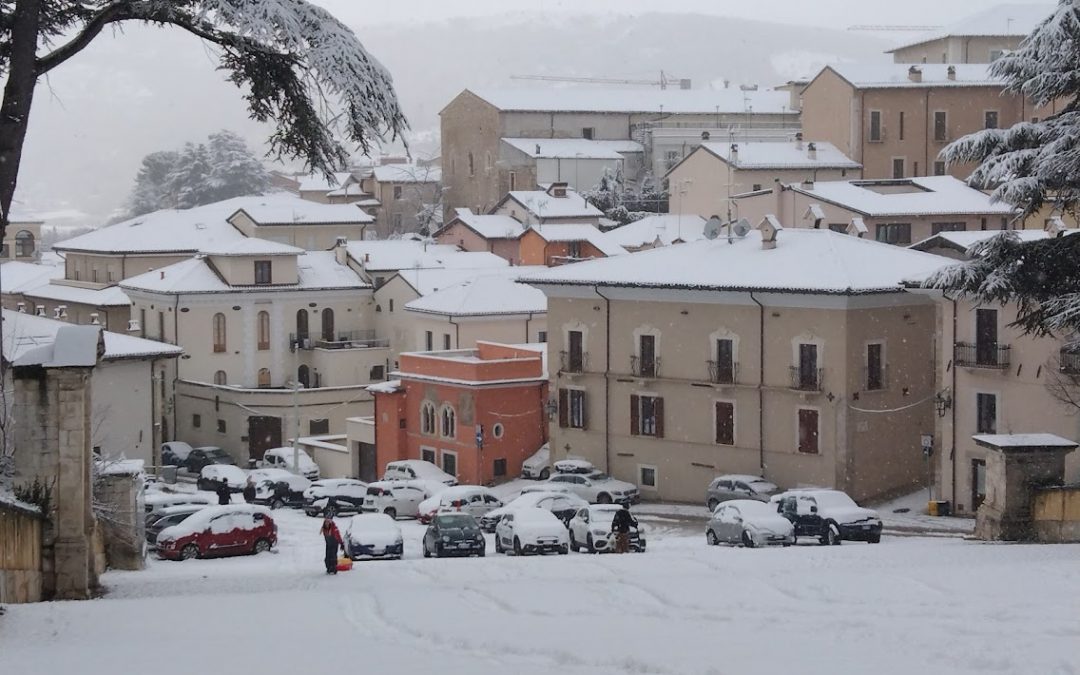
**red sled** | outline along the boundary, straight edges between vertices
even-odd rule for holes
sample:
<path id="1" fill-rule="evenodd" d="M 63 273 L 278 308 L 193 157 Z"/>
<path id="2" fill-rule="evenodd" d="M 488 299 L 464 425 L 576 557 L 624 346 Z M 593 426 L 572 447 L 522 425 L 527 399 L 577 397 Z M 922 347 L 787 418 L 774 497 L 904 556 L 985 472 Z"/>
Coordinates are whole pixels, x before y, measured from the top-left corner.
<path id="1" fill-rule="evenodd" d="M 353 567 L 353 562 L 350 558 L 346 557 L 340 557 L 337 562 L 336 571 L 341 572 L 350 571 Z"/>

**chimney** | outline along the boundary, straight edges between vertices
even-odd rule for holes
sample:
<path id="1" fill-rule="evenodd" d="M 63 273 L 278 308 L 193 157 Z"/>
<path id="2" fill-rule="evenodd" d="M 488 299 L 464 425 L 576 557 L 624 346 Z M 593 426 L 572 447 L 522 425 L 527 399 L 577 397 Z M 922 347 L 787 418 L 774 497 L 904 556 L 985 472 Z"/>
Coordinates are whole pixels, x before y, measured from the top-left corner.
<path id="1" fill-rule="evenodd" d="M 365 253 L 364 256 L 364 262 L 365 264 L 370 262 L 370 253 Z"/>
<path id="2" fill-rule="evenodd" d="M 738 164 L 739 158 L 738 152 L 739 148 L 738 144 L 734 143 L 730 145 L 730 160 L 731 164 Z"/>
<path id="3" fill-rule="evenodd" d="M 541 145 L 539 144 L 535 144 L 535 154 L 538 158 L 541 154 Z"/>
<path id="4" fill-rule="evenodd" d="M 814 190 L 814 180 L 811 178 L 807 178 L 801 183 L 801 188 L 805 190 Z"/>
<path id="5" fill-rule="evenodd" d="M 335 259 L 338 264 L 343 266 L 347 264 L 347 238 L 343 236 L 336 237 L 336 242 L 334 248 Z"/>
<path id="6" fill-rule="evenodd" d="M 17 311 L 20 313 L 26 313 L 26 303 L 24 302 L 18 302 L 17 305 Z"/>
<path id="7" fill-rule="evenodd" d="M 947 69 L 947 79 L 950 81 L 956 81 L 956 69 L 954 65 L 949 65 Z"/>
<path id="8" fill-rule="evenodd" d="M 557 198 L 566 198 L 568 185 L 566 182 L 553 182 L 548 190 L 548 194 Z"/>
<path id="9" fill-rule="evenodd" d="M 817 160 L 817 152 L 816 143 L 810 142 L 807 146 L 807 155 L 810 160 Z"/>
<path id="10" fill-rule="evenodd" d="M 35 315 L 42 317 L 46 316 L 45 305 L 35 305 Z"/>
<path id="11" fill-rule="evenodd" d="M 795 136 L 796 149 L 801 151 L 803 148 L 803 136 L 802 132 L 797 132 Z"/>
<path id="12" fill-rule="evenodd" d="M 757 228 L 761 233 L 763 250 L 771 250 L 776 248 L 777 242 L 777 235 L 783 228 L 778 219 L 772 214 L 766 215 Z"/>
<path id="13" fill-rule="evenodd" d="M 908 78 L 911 82 L 920 83 L 922 82 L 922 70 L 916 66 L 912 65 L 909 69 L 908 74 Z"/>
<path id="14" fill-rule="evenodd" d="M 773 191 L 775 202 L 775 213 L 783 217 L 783 192 L 786 188 L 779 179 L 774 179 Z"/>
<path id="15" fill-rule="evenodd" d="M 160 279 L 164 280 L 165 278 L 165 272 L 166 271 L 162 270 L 160 272 Z"/>
<path id="16" fill-rule="evenodd" d="M 128 320 L 128 331 L 133 333 L 140 332 L 141 328 L 139 320 L 135 319 Z"/>
<path id="17" fill-rule="evenodd" d="M 703 142 L 707 142 L 711 139 L 711 135 L 709 131 L 706 130 L 701 133 L 701 139 Z"/>
<path id="18" fill-rule="evenodd" d="M 100 326 L 101 324 L 99 318 L 99 313 L 91 313 L 90 316 L 91 321 L 91 325 L 96 325 Z"/>

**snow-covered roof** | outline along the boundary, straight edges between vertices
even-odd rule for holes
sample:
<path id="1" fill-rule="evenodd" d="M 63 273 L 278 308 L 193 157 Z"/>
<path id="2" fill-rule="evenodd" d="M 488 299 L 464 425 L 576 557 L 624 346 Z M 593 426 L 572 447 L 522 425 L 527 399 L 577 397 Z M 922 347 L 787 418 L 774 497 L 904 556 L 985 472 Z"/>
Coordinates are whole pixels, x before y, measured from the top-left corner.
<path id="1" fill-rule="evenodd" d="M 293 204 L 267 203 L 252 203 L 242 207 L 238 211 L 243 211 L 259 226 L 273 226 L 307 224 L 371 224 L 375 219 L 354 204 L 326 204 L 304 200 L 297 200 L 292 196 Z"/>
<path id="2" fill-rule="evenodd" d="M 491 276 L 498 277 L 514 273 L 514 269 L 509 266 L 499 267 L 465 268 L 422 268 L 402 269 L 395 274 L 416 291 L 418 295 L 423 296 L 454 286 L 464 281 L 475 278 Z"/>
<path id="3" fill-rule="evenodd" d="M 1035 448 L 1077 448 L 1077 442 L 1049 433 L 1020 433 L 1018 434 L 990 434 L 976 435 L 972 437 L 977 444 L 985 447 L 1010 448 L 1030 447 Z"/>
<path id="4" fill-rule="evenodd" d="M 334 181 L 329 181 L 323 172 L 317 172 L 303 176 L 296 176 L 293 178 L 299 182 L 299 192 L 306 192 L 310 191 L 319 192 L 327 192 L 339 188 L 352 179 L 352 175 L 347 172 L 337 172 L 333 173 Z"/>
<path id="5" fill-rule="evenodd" d="M 988 195 L 951 176 L 933 176 L 899 179 L 836 181 L 816 182 L 811 186 L 792 184 L 786 188 L 871 217 L 889 216 L 955 215 L 970 214 L 1010 215 L 1016 212 L 1013 207 L 1002 202 L 994 203 Z"/>
<path id="6" fill-rule="evenodd" d="M 907 48 L 950 37 L 1026 37 L 1044 20 L 1054 11 L 1054 4 L 1001 4 L 992 6 L 941 28 L 919 35 L 885 53 L 891 53 Z"/>
<path id="7" fill-rule="evenodd" d="M 11 261 L 0 264 L 0 286 L 5 294 L 16 294 L 49 284 L 50 279 L 63 278 L 65 272 L 62 266 L 45 265 L 18 261 Z"/>
<path id="8" fill-rule="evenodd" d="M 535 217 L 542 219 L 561 218 L 599 218 L 604 216 L 603 212 L 587 202 L 584 197 L 572 190 L 568 189 L 564 197 L 556 197 L 544 190 L 522 191 L 512 191 L 507 193 L 496 209 L 510 199 L 519 204 Z"/>
<path id="9" fill-rule="evenodd" d="M 587 242 L 607 256 L 626 255 L 626 250 L 619 245 L 607 234 L 592 225 L 567 223 L 569 224 L 547 224 L 534 226 L 531 229 L 547 242 L 569 242 L 582 241 Z"/>
<path id="10" fill-rule="evenodd" d="M 592 140 L 580 138 L 556 139 L 532 138 L 502 138 L 503 142 L 529 156 L 545 159 L 602 159 L 621 160 L 626 153 L 644 153 L 644 147 L 638 142 L 627 140 Z"/>
<path id="11" fill-rule="evenodd" d="M 592 285 L 670 289 L 787 292 L 849 295 L 871 293 L 895 292 L 903 288 L 903 280 L 913 275 L 936 270 L 952 262 L 941 257 L 826 230 L 787 228 L 780 232 L 775 249 L 763 249 L 760 231 L 755 230 L 729 244 L 727 239 L 706 240 L 558 267 L 534 276 L 522 278 L 522 282 L 543 286 L 574 285 Z"/>
<path id="12" fill-rule="evenodd" d="M 1003 85 L 1001 80 L 990 75 L 988 64 L 896 64 L 855 62 L 831 64 L 822 70 L 830 69 L 857 89 L 947 87 L 994 86 L 999 88 Z M 921 74 L 920 81 L 914 81 L 911 77 L 911 68 L 918 69 Z M 950 77 L 950 68 L 955 75 Z"/>
<path id="13" fill-rule="evenodd" d="M 351 183 L 349 185 L 328 191 L 326 194 L 328 197 L 351 196 L 359 196 L 364 194 L 362 186 L 357 183 Z"/>
<path id="14" fill-rule="evenodd" d="M 694 152 L 705 151 L 732 165 L 736 168 L 748 170 L 757 169 L 859 169 L 862 165 L 849 158 L 831 143 L 825 142 L 813 142 L 779 141 L 777 142 L 745 142 L 733 143 L 711 142 L 703 143 Z M 812 158 L 810 149 L 811 143 L 816 149 Z M 732 151 L 733 146 L 738 148 L 736 152 Z"/>
<path id="15" fill-rule="evenodd" d="M 457 220 L 486 239 L 498 239 L 502 238 L 511 239 L 519 238 L 526 228 L 522 223 L 507 215 L 485 215 L 473 213 L 469 208 L 456 208 L 454 217 L 443 229 Z"/>
<path id="16" fill-rule="evenodd" d="M 129 306 L 132 302 L 119 286 L 111 286 L 100 289 L 94 289 L 71 286 L 61 283 L 50 283 L 26 290 L 22 293 L 29 299 L 37 298 L 97 307 Z"/>
<path id="17" fill-rule="evenodd" d="M 475 95 L 503 111 L 644 113 L 691 114 L 744 113 L 750 108 L 755 115 L 766 114 L 792 114 L 788 92 L 768 90 L 744 91 L 738 88 L 713 90 L 651 89 L 622 90 L 607 88 L 537 88 L 527 89 L 485 89 L 471 90 Z"/>
<path id="18" fill-rule="evenodd" d="M 643 247 L 655 243 L 658 239 L 662 245 L 670 245 L 676 241 L 690 242 L 704 239 L 704 229 L 706 221 L 702 216 L 686 214 L 656 214 L 606 232 L 606 238 L 627 249 Z"/>
<path id="19" fill-rule="evenodd" d="M 907 247 L 921 252 L 944 247 L 963 252 L 968 250 L 972 245 L 1001 234 L 1001 230 L 980 230 L 976 231 L 942 232 Z M 1014 230 L 1021 241 L 1035 241 L 1045 239 L 1050 236 L 1043 230 Z"/>
<path id="20" fill-rule="evenodd" d="M 74 326 L 66 322 L 5 309 L 2 311 L 3 329 L 3 350 L 5 358 L 14 361 L 34 350 L 53 344 L 62 328 Z M 105 352 L 102 358 L 106 361 L 123 359 L 172 357 L 180 355 L 183 351 L 180 347 L 138 337 L 108 331 L 104 331 Z M 84 326 L 81 328 L 100 329 L 96 326 Z"/>
<path id="21" fill-rule="evenodd" d="M 400 379 L 396 379 L 370 385 L 365 389 L 369 392 L 374 393 L 392 394 L 402 390 L 402 384 Z"/>
<path id="22" fill-rule="evenodd" d="M 348 242 L 347 249 L 350 256 L 355 260 L 361 263 L 367 272 L 404 270 L 412 268 L 462 268 L 501 267 L 508 266 L 508 261 L 488 252 L 463 252 L 456 245 L 436 244 L 410 239 L 398 240 L 368 240 Z"/>
<path id="23" fill-rule="evenodd" d="M 303 254 L 304 250 L 300 248 L 286 244 L 259 238 L 246 238 L 204 251 L 205 254 L 222 257 L 241 256 L 293 256 Z"/>
<path id="24" fill-rule="evenodd" d="M 383 183 L 436 183 L 441 181 L 441 169 L 437 166 L 420 166 L 414 163 L 382 164 L 373 168 L 373 175 L 376 182 Z"/>
<path id="25" fill-rule="evenodd" d="M 517 278 L 541 272 L 545 267 L 514 267 L 515 275 L 483 276 L 471 279 L 416 299 L 404 305 L 407 310 L 415 312 L 448 316 L 482 316 L 547 313 L 547 299 L 543 292 L 531 286 L 516 283 Z"/>

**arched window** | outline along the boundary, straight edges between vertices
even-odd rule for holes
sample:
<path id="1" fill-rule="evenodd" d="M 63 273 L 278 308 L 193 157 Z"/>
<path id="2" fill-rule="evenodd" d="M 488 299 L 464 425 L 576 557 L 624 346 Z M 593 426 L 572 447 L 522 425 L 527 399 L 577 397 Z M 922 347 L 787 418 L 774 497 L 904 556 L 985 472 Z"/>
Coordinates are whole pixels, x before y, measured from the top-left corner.
<path id="1" fill-rule="evenodd" d="M 299 365 L 297 372 L 297 382 L 305 388 L 310 388 L 310 368 L 306 365 Z"/>
<path id="2" fill-rule="evenodd" d="M 258 328 L 258 350 L 268 350 L 270 347 L 270 317 L 268 312 L 264 311 L 260 311 L 257 316 Z"/>
<path id="3" fill-rule="evenodd" d="M 217 370 L 214 375 L 214 385 L 227 385 L 227 376 L 226 372 L 222 370 Z"/>
<path id="4" fill-rule="evenodd" d="M 456 435 L 456 417 L 454 409 L 448 405 L 442 408 L 441 417 L 441 435 L 446 438 L 454 438 Z"/>
<path id="5" fill-rule="evenodd" d="M 22 230 L 16 234 L 15 239 L 16 257 L 20 258 L 33 257 L 35 250 L 35 237 L 30 231 Z"/>
<path id="6" fill-rule="evenodd" d="M 302 341 L 309 338 L 308 310 L 304 309 L 297 310 L 296 319 L 296 336 L 298 341 Z"/>
<path id="7" fill-rule="evenodd" d="M 216 353 L 221 353 L 226 351 L 226 316 L 222 313 L 216 313 L 213 318 L 213 351 Z"/>
<path id="8" fill-rule="evenodd" d="M 335 342 L 334 313 L 331 308 L 324 308 L 321 313 L 322 329 L 322 340 L 326 342 Z"/>
<path id="9" fill-rule="evenodd" d="M 434 404 L 430 402 L 424 402 L 421 406 L 421 433 L 433 435 L 436 433 L 436 413 Z"/>
<path id="10" fill-rule="evenodd" d="M 266 368 L 261 368 L 258 373 L 258 388 L 269 388 L 271 385 L 271 375 L 270 370 Z"/>

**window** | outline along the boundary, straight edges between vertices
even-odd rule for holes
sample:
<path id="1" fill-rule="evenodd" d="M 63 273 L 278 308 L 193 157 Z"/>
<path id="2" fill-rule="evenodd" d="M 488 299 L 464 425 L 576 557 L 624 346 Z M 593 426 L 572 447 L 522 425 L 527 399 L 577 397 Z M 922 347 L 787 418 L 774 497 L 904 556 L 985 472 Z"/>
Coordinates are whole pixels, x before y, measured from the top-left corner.
<path id="1" fill-rule="evenodd" d="M 976 432 L 980 434 L 997 434 L 997 397 L 995 394 L 981 393 L 977 393 L 976 397 L 977 417 L 977 425 Z"/>
<path id="2" fill-rule="evenodd" d="M 587 429 L 586 393 L 584 390 L 559 388 L 559 427 L 566 428 Z"/>
<path id="3" fill-rule="evenodd" d="M 193 414 L 192 419 L 192 424 L 193 428 L 201 428 L 201 415 L 197 414 Z"/>
<path id="4" fill-rule="evenodd" d="M 91 270 L 91 280 L 94 284 L 98 282 L 98 270 L 96 267 Z"/>
<path id="5" fill-rule="evenodd" d="M 401 232 L 403 227 L 403 213 L 394 213 L 392 217 L 392 224 L 395 231 Z"/>
<path id="6" fill-rule="evenodd" d="M 508 175 L 509 179 L 509 191 L 515 191 L 517 186 L 516 185 L 516 173 L 511 171 Z"/>
<path id="7" fill-rule="evenodd" d="M 314 436 L 317 435 L 325 435 L 329 434 L 329 419 L 312 419 L 309 423 L 309 434 Z"/>
<path id="8" fill-rule="evenodd" d="M 734 402 L 718 401 L 714 403 L 715 413 L 715 443 L 722 445 L 734 445 L 735 441 L 734 426 L 735 426 L 734 411 Z"/>
<path id="9" fill-rule="evenodd" d="M 393 186 L 393 199 L 398 200 L 402 199 L 402 195 L 403 191 L 401 186 Z"/>
<path id="10" fill-rule="evenodd" d="M 756 192 L 762 190 L 762 184 L 752 184 L 752 186 L 751 191 Z"/>
<path id="11" fill-rule="evenodd" d="M 268 350 L 270 347 L 270 317 L 268 312 L 264 311 L 260 311 L 257 316 L 258 329 L 257 350 Z"/>
<path id="12" fill-rule="evenodd" d="M 495 423 L 492 428 L 492 434 L 495 439 L 501 439 L 503 436 L 505 431 L 504 427 L 502 423 Z"/>
<path id="13" fill-rule="evenodd" d="M 422 447 L 421 450 L 421 460 L 436 464 L 436 453 L 434 449 L 430 448 Z"/>
<path id="14" fill-rule="evenodd" d="M 217 423 L 217 432 L 223 434 L 227 433 L 226 421 L 218 418 Z"/>
<path id="15" fill-rule="evenodd" d="M 631 395 L 631 435 L 653 436 L 662 439 L 664 430 L 663 409 L 663 401 L 662 397 Z"/>
<path id="16" fill-rule="evenodd" d="M 986 461 L 978 458 L 971 460 L 971 511 L 977 511 L 986 499 Z"/>
<path id="17" fill-rule="evenodd" d="M 902 110 L 900 113 L 899 111 L 898 128 L 898 136 L 899 140 L 903 141 L 905 136 L 905 114 Z"/>
<path id="18" fill-rule="evenodd" d="M 803 343 L 798 345 L 798 359 L 796 388 L 800 390 L 815 391 L 819 389 L 821 385 L 818 364 L 818 345 L 813 343 Z"/>
<path id="19" fill-rule="evenodd" d="M 892 163 L 892 177 L 895 179 L 903 178 L 905 176 L 906 162 L 905 158 L 893 158 Z"/>
<path id="20" fill-rule="evenodd" d="M 834 232 L 841 233 L 846 233 L 849 226 L 845 223 L 829 223 L 828 226 L 829 230 Z"/>
<path id="21" fill-rule="evenodd" d="M 218 313 L 213 316 L 212 324 L 213 330 L 213 351 L 216 353 L 222 353 L 226 351 L 226 316 L 222 313 Z"/>
<path id="22" fill-rule="evenodd" d="M 943 161 L 934 161 L 934 176 L 942 176 L 946 175 L 946 163 Z"/>
<path id="23" fill-rule="evenodd" d="M 582 257 L 581 250 L 581 242 L 577 241 L 569 241 L 567 247 L 567 257 L 574 259 L 579 259 Z"/>
<path id="24" fill-rule="evenodd" d="M 657 469 L 655 466 L 645 465 L 639 465 L 639 485 L 644 488 L 650 488 L 655 489 L 657 486 Z"/>
<path id="25" fill-rule="evenodd" d="M 374 365 L 369 370 L 369 381 L 377 381 L 385 379 L 385 365 Z"/>
<path id="26" fill-rule="evenodd" d="M 798 452 L 806 454 L 819 454 L 819 412 L 815 409 L 798 409 Z"/>
<path id="27" fill-rule="evenodd" d="M 451 451 L 443 450 L 442 453 L 442 469 L 447 473 L 453 476 L 457 476 L 457 454 Z"/>
<path id="28" fill-rule="evenodd" d="M 999 124 L 999 112 L 995 110 L 984 111 L 984 129 L 997 129 Z"/>
<path id="29" fill-rule="evenodd" d="M 728 337 L 721 339 L 717 339 L 715 343 L 715 360 L 713 364 L 712 380 L 716 383 L 727 384 L 733 384 L 735 380 L 734 345 L 734 341 Z"/>
<path id="30" fill-rule="evenodd" d="M 575 373 L 583 372 L 584 359 L 583 342 L 583 331 L 568 331 L 567 338 L 568 346 L 565 368 L 568 372 Z"/>
<path id="31" fill-rule="evenodd" d="M 215 371 L 214 380 L 215 385 L 223 386 L 227 384 L 227 376 L 226 372 L 222 370 Z"/>
<path id="32" fill-rule="evenodd" d="M 966 231 L 967 227 L 965 222 L 946 222 L 944 223 L 932 223 L 932 234 L 938 234 L 942 232 L 959 232 Z"/>
<path id="33" fill-rule="evenodd" d="M 140 337 L 144 338 L 147 336 L 146 329 L 146 308 L 140 308 L 139 313 L 139 327 Z"/>
<path id="34" fill-rule="evenodd" d="M 880 390 L 884 388 L 884 377 L 885 373 L 884 354 L 884 345 L 881 343 L 871 343 L 866 346 L 866 390 L 871 391 Z"/>
<path id="35" fill-rule="evenodd" d="M 424 351 L 433 351 L 433 331 L 425 331 L 424 342 Z"/>
<path id="36" fill-rule="evenodd" d="M 270 388 L 271 384 L 271 375 L 270 370 L 266 368 L 263 368 L 258 371 L 258 388 Z"/>
<path id="37" fill-rule="evenodd" d="M 162 311 L 158 313 L 158 331 L 157 338 L 161 341 L 166 341 L 166 330 L 165 313 Z"/>
<path id="38" fill-rule="evenodd" d="M 948 136 L 947 114 L 946 111 L 934 111 L 933 118 L 934 140 L 938 142 L 943 142 L 947 140 Z"/>
<path id="39" fill-rule="evenodd" d="M 255 285 L 272 284 L 272 265 L 271 261 L 254 261 L 254 267 Z"/>
<path id="40" fill-rule="evenodd" d="M 976 312 L 976 363 L 982 365 L 999 365 L 998 350 L 998 310 L 992 309 L 978 308 Z"/>
<path id="41" fill-rule="evenodd" d="M 394 299 L 390 297 L 389 302 L 389 312 L 393 312 L 394 310 Z"/>
<path id="42" fill-rule="evenodd" d="M 309 338 L 309 322 L 308 311 L 305 309 L 301 309 L 297 311 L 296 318 L 296 333 L 297 339 L 303 347 L 303 342 Z"/>
<path id="43" fill-rule="evenodd" d="M 493 475 L 496 477 L 504 477 L 507 473 L 507 461 L 504 457 L 503 459 L 495 459 L 493 462 Z"/>
<path id="44" fill-rule="evenodd" d="M 636 374 L 642 377 L 655 377 L 657 372 L 656 341 L 656 335 L 641 335 L 639 338 L 639 343 L 638 366 Z"/>
<path id="45" fill-rule="evenodd" d="M 424 402 L 421 406 L 420 414 L 421 418 L 421 433 L 431 435 L 435 435 L 436 421 L 436 413 L 434 404 L 430 402 Z"/>
<path id="46" fill-rule="evenodd" d="M 537 336 L 537 342 L 542 343 L 547 343 L 547 331 L 538 331 Z"/>
<path id="47" fill-rule="evenodd" d="M 665 158 L 666 168 L 671 169 L 681 160 L 681 156 L 679 150 L 668 150 L 665 154 Z"/>
<path id="48" fill-rule="evenodd" d="M 452 406 L 447 405 L 442 408 L 440 417 L 441 431 L 441 435 L 446 438 L 456 438 L 456 413 Z"/>
<path id="49" fill-rule="evenodd" d="M 870 111 L 870 120 L 869 141 L 874 142 L 879 142 L 883 140 L 882 114 L 881 111 Z"/>
<path id="50" fill-rule="evenodd" d="M 321 310 L 322 341 L 327 342 L 335 342 L 335 320 L 334 311 L 328 307 Z"/>
<path id="51" fill-rule="evenodd" d="M 583 127 L 582 130 L 582 138 L 588 140 L 593 140 L 595 135 L 595 128 L 591 127 Z"/>
<path id="52" fill-rule="evenodd" d="M 15 249 L 17 258 L 26 258 L 33 257 L 35 252 L 35 238 L 32 232 L 22 230 L 17 233 L 15 237 Z"/>
<path id="53" fill-rule="evenodd" d="M 451 335 L 444 333 L 443 336 L 443 350 L 451 350 Z"/>
<path id="54" fill-rule="evenodd" d="M 911 227 L 909 223 L 890 223 L 876 225 L 876 240 L 880 242 L 895 244 L 911 244 Z"/>
<path id="55" fill-rule="evenodd" d="M 300 365 L 297 370 L 297 383 L 304 388 L 310 388 L 310 368 L 306 365 Z"/>

